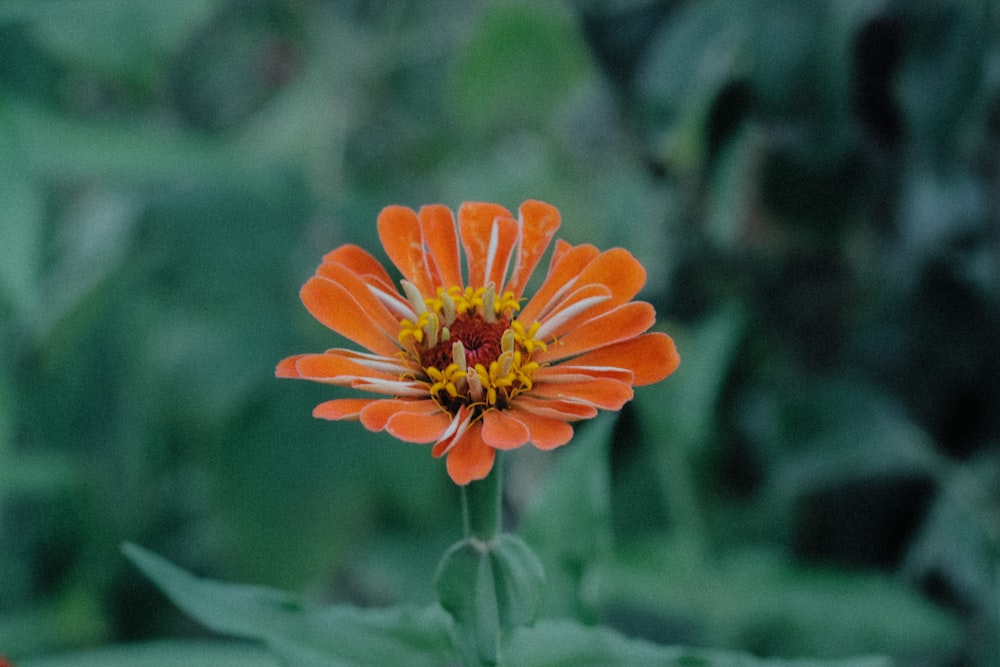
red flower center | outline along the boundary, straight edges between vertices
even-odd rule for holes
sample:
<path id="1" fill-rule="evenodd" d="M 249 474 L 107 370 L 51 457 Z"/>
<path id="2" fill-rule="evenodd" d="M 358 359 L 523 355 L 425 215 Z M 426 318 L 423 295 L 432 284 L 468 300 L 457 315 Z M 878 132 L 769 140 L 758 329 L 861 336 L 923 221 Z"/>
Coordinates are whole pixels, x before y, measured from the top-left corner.
<path id="1" fill-rule="evenodd" d="M 453 362 L 453 344 L 459 340 L 464 346 L 467 367 L 472 368 L 479 363 L 488 368 L 491 362 L 496 361 L 501 353 L 501 341 L 504 333 L 510 326 L 510 319 L 502 318 L 494 322 L 488 322 L 479 315 L 465 313 L 457 316 L 448 328 L 450 336 L 448 340 L 442 341 L 433 347 L 423 352 L 421 362 L 426 367 L 433 367 L 443 370 Z"/>

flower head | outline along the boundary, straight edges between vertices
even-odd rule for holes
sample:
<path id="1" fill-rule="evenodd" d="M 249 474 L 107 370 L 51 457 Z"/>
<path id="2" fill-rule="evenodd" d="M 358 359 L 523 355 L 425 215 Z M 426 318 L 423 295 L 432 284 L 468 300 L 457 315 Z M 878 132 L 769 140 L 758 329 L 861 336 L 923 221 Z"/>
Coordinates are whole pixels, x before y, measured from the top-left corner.
<path id="1" fill-rule="evenodd" d="M 673 341 L 664 333 L 646 333 L 656 319 L 650 304 L 632 300 L 645 282 L 645 270 L 631 254 L 619 248 L 601 252 L 593 246 L 556 241 L 545 278 L 533 296 L 522 295 L 561 221 L 556 208 L 540 201 L 525 201 L 516 218 L 498 204 L 465 202 L 458 211 L 458 227 L 450 210 L 442 205 L 425 206 L 418 212 L 399 206 L 386 207 L 378 217 L 378 232 L 388 257 L 403 276 L 398 290 L 383 265 L 367 251 L 349 244 L 331 251 L 300 292 L 303 303 L 320 322 L 366 350 L 337 349 L 288 357 L 278 364 L 276 375 L 352 387 L 378 396 L 334 399 L 316 406 L 313 416 L 333 420 L 358 420 L 371 431 L 385 431 L 407 442 L 433 443 L 433 456 L 447 456 L 447 471 L 458 485 L 487 476 L 497 451 L 530 443 L 543 450 L 566 444 L 574 434 L 570 422 L 595 417 L 599 409 L 618 410 L 633 397 L 633 387 L 665 379 L 680 363 Z"/>

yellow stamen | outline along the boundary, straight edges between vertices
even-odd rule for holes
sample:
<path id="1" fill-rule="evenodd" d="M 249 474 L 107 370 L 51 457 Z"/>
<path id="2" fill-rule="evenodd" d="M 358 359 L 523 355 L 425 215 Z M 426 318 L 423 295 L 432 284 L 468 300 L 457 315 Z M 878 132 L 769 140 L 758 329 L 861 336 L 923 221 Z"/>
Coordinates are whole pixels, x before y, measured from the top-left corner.
<path id="1" fill-rule="evenodd" d="M 536 350 L 547 351 L 547 345 L 542 341 L 535 337 L 540 327 L 540 323 L 536 321 L 526 330 L 523 323 L 515 320 L 511 322 L 511 328 L 514 332 L 515 340 L 519 346 L 529 354 L 533 354 Z"/>
<path id="2" fill-rule="evenodd" d="M 464 314 L 470 312 L 474 312 L 483 306 L 483 297 L 486 287 L 472 288 L 470 285 L 463 290 L 458 287 L 451 287 L 448 292 L 451 297 L 455 302 L 457 314 Z"/>
<path id="3" fill-rule="evenodd" d="M 400 322 L 401 329 L 397 337 L 400 343 L 405 343 L 407 339 L 411 338 L 418 344 L 424 343 L 425 333 L 427 329 L 432 313 L 426 310 L 420 314 L 415 322 L 408 319 L 405 319 Z"/>
<path id="4" fill-rule="evenodd" d="M 432 382 L 429 388 L 430 395 L 436 399 L 440 399 L 440 394 L 443 390 L 452 399 L 457 397 L 461 388 L 465 381 L 465 378 L 463 373 L 456 364 L 451 364 L 442 371 L 433 367 L 429 367 L 425 369 Z"/>
<path id="5" fill-rule="evenodd" d="M 500 297 L 496 299 L 494 307 L 497 314 L 502 314 L 508 312 L 512 313 L 520 310 L 520 302 L 515 298 L 514 293 L 510 291 L 506 291 Z"/>

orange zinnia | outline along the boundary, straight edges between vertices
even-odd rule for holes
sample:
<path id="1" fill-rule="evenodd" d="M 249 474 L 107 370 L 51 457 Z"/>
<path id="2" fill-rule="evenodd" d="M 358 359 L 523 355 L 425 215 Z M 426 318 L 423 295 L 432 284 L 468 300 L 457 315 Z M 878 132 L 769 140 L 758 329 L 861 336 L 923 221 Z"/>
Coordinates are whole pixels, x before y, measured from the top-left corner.
<path id="1" fill-rule="evenodd" d="M 672 340 L 664 333 L 645 333 L 656 321 L 650 304 L 631 300 L 645 283 L 645 270 L 628 251 L 618 248 L 602 252 L 593 246 L 556 242 L 546 277 L 532 298 L 521 298 L 529 279 L 561 221 L 557 208 L 539 201 L 525 201 L 516 218 L 501 205 L 465 202 L 459 210 L 457 231 L 451 210 L 441 205 L 424 206 L 418 213 L 404 206 L 387 206 L 378 217 L 378 232 L 387 255 L 403 276 L 401 294 L 378 259 L 356 245 L 344 245 L 330 252 L 299 293 L 306 308 L 323 324 L 369 351 L 331 349 L 324 353 L 292 356 L 280 362 L 276 375 L 351 387 L 388 397 L 335 399 L 319 404 L 312 413 L 316 418 L 360 420 L 368 430 L 387 432 L 406 442 L 434 443 L 433 456 L 446 455 L 450 477 L 460 485 L 488 476 L 498 450 L 517 448 L 529 442 L 543 450 L 566 444 L 574 434 L 569 422 L 595 417 L 599 409 L 618 410 L 634 396 L 632 387 L 660 381 L 675 369 L 680 361 Z M 467 274 L 463 279 L 460 245 L 466 257 Z"/>

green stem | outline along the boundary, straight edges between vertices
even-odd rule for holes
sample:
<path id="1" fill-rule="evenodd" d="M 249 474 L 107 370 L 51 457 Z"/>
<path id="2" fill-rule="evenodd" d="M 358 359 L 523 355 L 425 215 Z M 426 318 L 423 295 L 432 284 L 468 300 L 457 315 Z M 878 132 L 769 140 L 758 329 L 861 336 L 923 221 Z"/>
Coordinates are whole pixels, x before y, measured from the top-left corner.
<path id="1" fill-rule="evenodd" d="M 498 454 L 492 471 L 485 479 L 469 483 L 461 488 L 465 537 L 489 542 L 500 534 L 502 487 L 502 458 Z"/>

